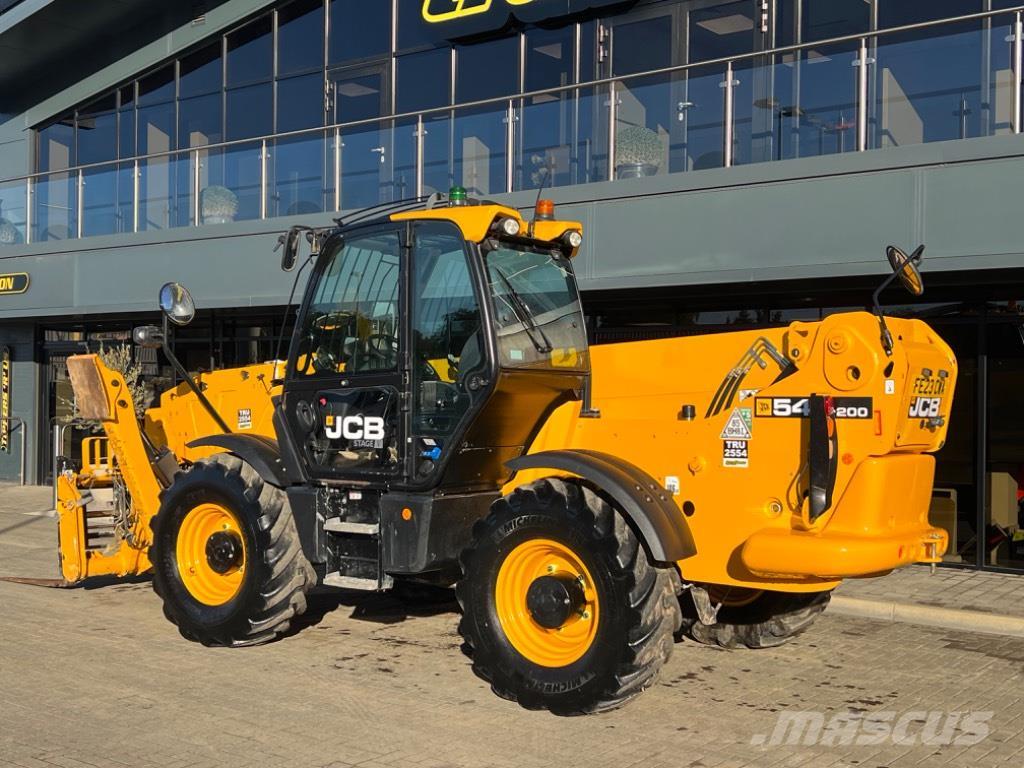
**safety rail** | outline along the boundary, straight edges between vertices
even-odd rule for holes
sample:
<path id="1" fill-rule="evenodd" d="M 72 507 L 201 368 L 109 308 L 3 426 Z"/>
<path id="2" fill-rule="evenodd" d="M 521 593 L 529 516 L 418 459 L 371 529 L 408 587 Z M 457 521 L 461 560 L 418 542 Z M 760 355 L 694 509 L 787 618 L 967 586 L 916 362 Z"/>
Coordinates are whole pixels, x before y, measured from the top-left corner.
<path id="1" fill-rule="evenodd" d="M 0 418 L 0 424 L 6 423 L 10 425 L 11 429 L 9 434 L 13 434 L 16 430 L 20 436 L 20 454 L 19 477 L 19 484 L 23 486 L 26 484 L 27 448 L 27 435 L 24 420 L 20 417 L 16 416 Z"/>
<path id="2" fill-rule="evenodd" d="M 463 185 L 475 194 L 495 194 L 546 185 L 559 186 L 851 152 L 930 141 L 1022 132 L 1022 55 L 1024 5 L 822 40 L 449 106 L 139 156 L 0 180 L 0 246 L 344 210 Z M 926 92 L 906 93 L 888 65 L 924 55 L 943 57 L 959 46 L 986 51 L 987 61 L 965 81 L 936 83 Z M 674 114 L 649 127 L 649 104 Z M 916 107 L 943 116 L 926 126 Z M 931 37 L 906 39 L 921 30 L 946 30 Z"/>

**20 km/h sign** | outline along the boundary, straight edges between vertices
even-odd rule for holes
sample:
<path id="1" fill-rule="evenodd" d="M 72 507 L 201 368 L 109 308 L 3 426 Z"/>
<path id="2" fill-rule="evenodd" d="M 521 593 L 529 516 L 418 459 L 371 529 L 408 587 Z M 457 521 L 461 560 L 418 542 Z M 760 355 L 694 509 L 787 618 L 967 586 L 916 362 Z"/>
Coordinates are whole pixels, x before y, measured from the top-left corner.
<path id="1" fill-rule="evenodd" d="M 28 273 L 13 273 L 9 274 L 0 274 L 0 295 L 13 295 L 25 293 L 29 289 L 30 279 Z"/>

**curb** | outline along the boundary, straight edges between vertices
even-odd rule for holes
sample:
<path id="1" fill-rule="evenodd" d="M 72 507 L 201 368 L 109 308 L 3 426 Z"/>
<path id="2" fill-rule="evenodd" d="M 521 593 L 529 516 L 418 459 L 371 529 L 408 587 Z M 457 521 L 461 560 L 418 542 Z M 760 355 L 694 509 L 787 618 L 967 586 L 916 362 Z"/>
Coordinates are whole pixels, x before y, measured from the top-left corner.
<path id="1" fill-rule="evenodd" d="M 1024 618 L 976 611 L 950 609 L 930 606 L 864 599 L 833 595 L 828 612 L 838 615 L 892 622 L 905 623 L 963 631 L 1024 638 Z"/>

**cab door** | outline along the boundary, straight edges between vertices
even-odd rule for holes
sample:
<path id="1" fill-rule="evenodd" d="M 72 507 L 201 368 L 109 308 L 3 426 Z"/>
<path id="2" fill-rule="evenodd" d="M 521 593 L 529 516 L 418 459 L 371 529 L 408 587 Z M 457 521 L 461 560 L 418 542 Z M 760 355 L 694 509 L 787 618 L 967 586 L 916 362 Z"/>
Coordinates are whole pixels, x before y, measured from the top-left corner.
<path id="1" fill-rule="evenodd" d="M 405 457 L 402 411 L 405 378 L 401 370 L 402 328 L 400 319 L 405 260 L 406 225 L 383 225 L 352 231 L 341 246 L 329 246 L 314 274 L 296 328 L 284 394 L 285 419 L 313 479 L 392 482 L 402 476 Z"/>

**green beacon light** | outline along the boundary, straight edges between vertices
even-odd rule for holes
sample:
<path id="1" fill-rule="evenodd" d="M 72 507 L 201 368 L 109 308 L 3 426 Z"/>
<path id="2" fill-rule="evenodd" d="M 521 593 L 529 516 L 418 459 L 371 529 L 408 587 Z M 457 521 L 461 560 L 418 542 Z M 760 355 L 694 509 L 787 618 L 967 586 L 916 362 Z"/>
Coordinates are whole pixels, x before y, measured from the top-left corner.
<path id="1" fill-rule="evenodd" d="M 468 197 L 466 189 L 460 186 L 454 186 L 450 188 L 448 197 L 450 205 L 455 206 L 463 206 L 468 204 Z"/>

